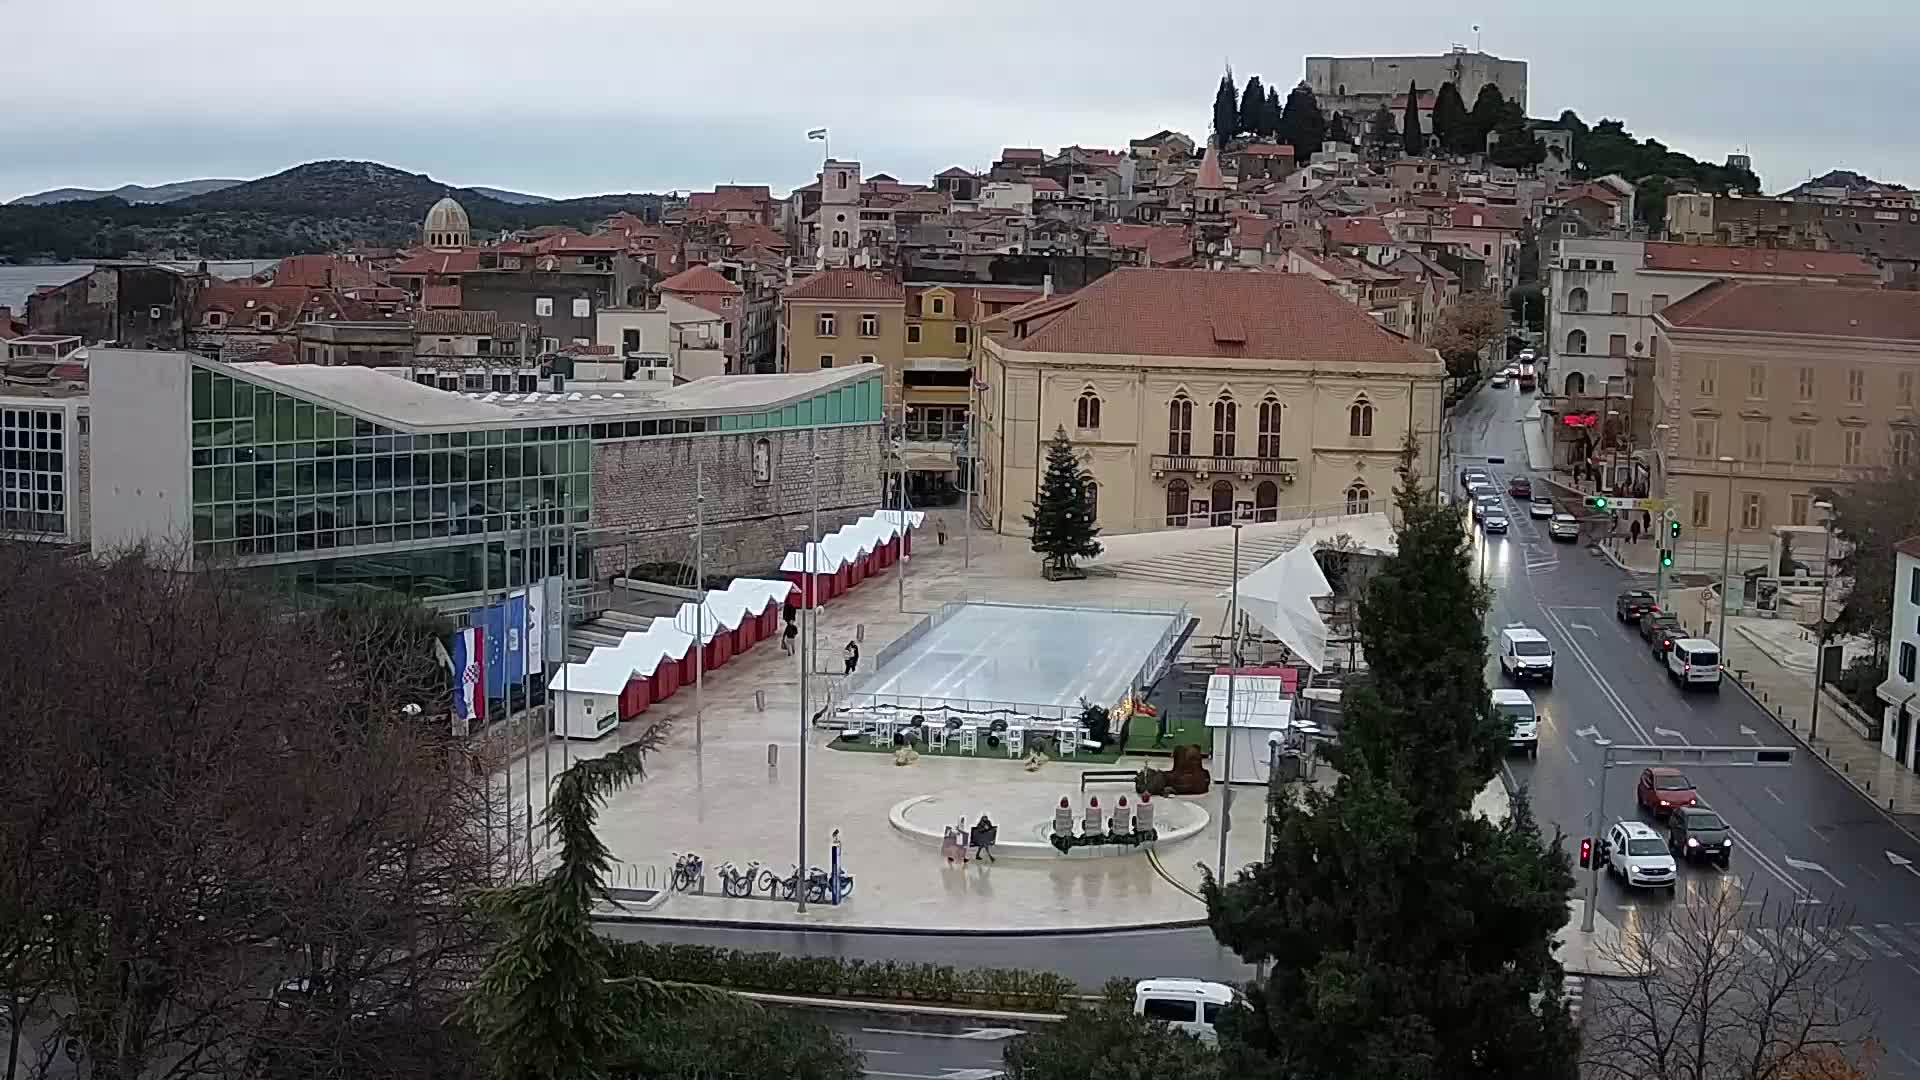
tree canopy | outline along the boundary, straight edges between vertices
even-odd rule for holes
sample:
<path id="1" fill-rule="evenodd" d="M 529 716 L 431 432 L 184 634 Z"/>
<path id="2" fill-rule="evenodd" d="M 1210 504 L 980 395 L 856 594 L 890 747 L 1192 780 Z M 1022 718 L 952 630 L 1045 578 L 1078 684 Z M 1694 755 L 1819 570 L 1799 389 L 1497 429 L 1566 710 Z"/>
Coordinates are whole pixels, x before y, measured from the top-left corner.
<path id="1" fill-rule="evenodd" d="M 1220 78 L 1212 111 L 1212 138 L 1215 145 L 1223 147 L 1240 131 L 1239 100 L 1230 66 Z"/>
<path id="2" fill-rule="evenodd" d="M 1241 96 L 1238 111 L 1238 132 L 1259 137 L 1267 135 L 1273 131 L 1276 119 L 1267 115 L 1267 93 L 1259 75 L 1253 75 L 1247 80 Z"/>
<path id="3" fill-rule="evenodd" d="M 1432 116 L 1433 133 L 1445 151 L 1456 154 L 1474 153 L 1482 147 L 1476 145 L 1475 128 L 1457 87 L 1449 80 L 1441 84 L 1436 94 L 1436 101 Z"/>
<path id="4" fill-rule="evenodd" d="M 1566 110 L 1557 119 L 1536 126 L 1570 131 L 1572 138 L 1572 160 L 1581 175 L 1596 177 L 1615 173 L 1637 186 L 1636 215 L 1655 234 L 1664 228 L 1665 195 L 1673 191 L 1697 190 L 1713 192 L 1736 191 L 1750 196 L 1761 192 L 1760 178 L 1751 171 L 1703 162 L 1667 147 L 1656 139 L 1637 139 L 1620 120 L 1604 119 L 1590 127 L 1572 110 Z"/>
<path id="5" fill-rule="evenodd" d="M 1872 641 L 1875 657 L 1884 657 L 1891 637 L 1897 556 L 1893 545 L 1920 532 L 1920 465 L 1909 455 L 1887 454 L 1880 465 L 1862 471 L 1850 486 L 1823 488 L 1816 493 L 1831 504 L 1835 546 L 1834 572 L 1851 581 L 1847 597 L 1825 632 L 1833 634 L 1858 634 Z"/>
<path id="6" fill-rule="evenodd" d="M 1289 93 L 1278 126 L 1277 138 L 1279 142 L 1292 146 L 1295 152 L 1295 161 L 1303 164 L 1320 150 L 1327 137 L 1328 124 L 1311 89 L 1303 81 Z"/>
<path id="7" fill-rule="evenodd" d="M 1046 467 L 1034 505 L 1034 512 L 1024 518 L 1032 532 L 1031 549 L 1043 555 L 1048 565 L 1063 568 L 1073 566 L 1079 559 L 1097 556 L 1103 548 L 1096 538 L 1100 530 L 1095 520 L 1097 507 L 1091 479 L 1075 456 L 1073 446 L 1064 429 L 1060 427 L 1048 446 Z"/>
<path id="8" fill-rule="evenodd" d="M 1403 112 L 1401 128 L 1403 149 L 1406 154 L 1413 156 L 1423 155 L 1426 150 L 1426 141 L 1419 113 L 1419 90 L 1416 83 L 1410 83 Z"/>

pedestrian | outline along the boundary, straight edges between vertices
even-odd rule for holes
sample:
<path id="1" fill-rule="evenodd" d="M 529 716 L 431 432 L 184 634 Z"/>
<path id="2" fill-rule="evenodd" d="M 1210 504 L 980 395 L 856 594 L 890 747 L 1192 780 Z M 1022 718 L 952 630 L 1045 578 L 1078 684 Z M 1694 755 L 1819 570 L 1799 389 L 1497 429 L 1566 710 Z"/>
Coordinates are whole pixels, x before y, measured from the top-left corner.
<path id="1" fill-rule="evenodd" d="M 939 546 L 944 546 L 947 539 L 947 532 L 944 518 L 936 518 L 936 532 L 937 542 Z"/>
<path id="2" fill-rule="evenodd" d="M 859 650 L 856 642 L 851 640 L 844 647 L 845 663 L 845 675 L 852 675 L 856 670 L 859 658 Z"/>
<path id="3" fill-rule="evenodd" d="M 1630 523 L 1629 531 L 1631 544 L 1637 545 L 1642 531 L 1642 525 L 1637 516 Z"/>
<path id="4" fill-rule="evenodd" d="M 983 813 L 969 835 L 970 848 L 976 853 L 975 857 L 985 857 L 989 862 L 997 861 L 993 855 L 992 849 L 997 839 L 997 828 L 987 815 Z"/>
<path id="5" fill-rule="evenodd" d="M 782 635 L 782 649 L 788 655 L 793 655 L 799 632 L 796 623 L 789 621 L 785 625 Z"/>

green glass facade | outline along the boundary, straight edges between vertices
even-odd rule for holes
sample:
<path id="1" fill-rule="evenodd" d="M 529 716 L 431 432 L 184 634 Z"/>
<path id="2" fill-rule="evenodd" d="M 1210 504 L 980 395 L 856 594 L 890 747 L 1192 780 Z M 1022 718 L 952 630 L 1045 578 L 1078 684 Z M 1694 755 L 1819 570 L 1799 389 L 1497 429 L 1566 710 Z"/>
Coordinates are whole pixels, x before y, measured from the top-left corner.
<path id="1" fill-rule="evenodd" d="M 589 505 L 590 446 L 587 425 L 577 423 L 411 435 L 333 410 L 270 387 L 197 365 L 192 369 L 191 414 L 193 533 L 196 561 L 242 559 L 383 545 L 467 548 L 485 534 L 517 534 L 526 524 L 585 524 Z M 469 556 L 448 550 L 445 568 L 460 577 L 455 565 Z"/>

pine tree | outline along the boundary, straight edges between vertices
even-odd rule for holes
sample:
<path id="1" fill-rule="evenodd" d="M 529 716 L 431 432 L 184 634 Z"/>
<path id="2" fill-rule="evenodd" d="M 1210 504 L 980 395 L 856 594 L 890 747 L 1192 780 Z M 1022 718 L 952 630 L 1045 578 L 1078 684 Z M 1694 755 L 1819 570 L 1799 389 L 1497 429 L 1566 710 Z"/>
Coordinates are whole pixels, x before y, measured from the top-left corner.
<path id="1" fill-rule="evenodd" d="M 1267 126 L 1264 133 L 1266 137 L 1277 142 L 1277 137 L 1283 112 L 1283 105 L 1275 87 L 1269 86 L 1267 90 L 1267 97 L 1265 115 Z"/>
<path id="2" fill-rule="evenodd" d="M 1213 140 L 1215 145 L 1223 147 L 1240 129 L 1237 92 L 1230 67 L 1220 79 L 1213 108 Z"/>
<path id="3" fill-rule="evenodd" d="M 1266 114 L 1267 96 L 1260 76 L 1254 75 L 1248 79 L 1241 96 L 1238 112 L 1239 132 L 1258 137 L 1266 133 L 1272 126 Z"/>
<path id="4" fill-rule="evenodd" d="M 1353 144 L 1354 140 L 1344 113 L 1334 113 L 1329 120 L 1326 140 L 1330 142 Z"/>
<path id="5" fill-rule="evenodd" d="M 1392 114 L 1384 103 L 1376 109 L 1370 121 L 1368 141 L 1375 149 L 1390 147 L 1399 143 L 1399 133 Z"/>
<path id="6" fill-rule="evenodd" d="M 1410 156 L 1423 156 L 1426 149 L 1426 142 L 1419 115 L 1419 92 L 1416 84 L 1410 83 L 1402 120 L 1402 148 Z"/>
<path id="7" fill-rule="evenodd" d="M 1249 963 L 1266 962 L 1270 973 L 1249 986 L 1249 1008 L 1229 1011 L 1220 1024 L 1220 1044 L 1225 1075 L 1263 1080 L 1341 1080 L 1364 1077 L 1574 1078 L 1577 1046 L 1561 993 L 1562 971 L 1552 954 L 1552 940 L 1567 920 L 1566 896 L 1573 884 L 1565 853 L 1542 841 L 1523 794 L 1505 823 L 1493 823 L 1471 810 L 1472 796 L 1496 777 L 1504 736 L 1489 714 L 1482 621 L 1488 597 L 1474 580 L 1468 539 L 1457 512 L 1423 492 L 1410 447 L 1403 460 L 1396 554 L 1386 559 L 1361 598 L 1357 624 L 1371 675 L 1348 685 L 1336 788 L 1277 797 L 1268 805 L 1273 854 L 1229 883 L 1207 882 L 1208 919 L 1218 938 Z"/>
<path id="8" fill-rule="evenodd" d="M 1321 148 L 1327 133 L 1327 122 L 1311 89 L 1303 81 L 1290 92 L 1279 122 L 1280 135 L 1278 140 L 1294 147 L 1296 162 L 1304 164 Z"/>
<path id="9" fill-rule="evenodd" d="M 1093 494 L 1089 486 L 1091 480 L 1075 456 L 1073 446 L 1064 429 L 1060 427 L 1048 445 L 1046 470 L 1034 504 L 1034 513 L 1024 517 L 1032 532 L 1031 549 L 1041 554 L 1049 568 L 1071 568 L 1078 559 L 1096 557 L 1103 548 L 1096 538 L 1100 530 L 1095 522 Z"/>
<path id="10" fill-rule="evenodd" d="M 1488 160 L 1494 164 L 1519 169 L 1533 168 L 1545 160 L 1546 152 L 1544 144 L 1532 134 L 1531 127 L 1524 110 L 1517 102 L 1508 101 L 1503 103 L 1492 133 L 1495 141 L 1488 153 Z M 1660 203 L 1664 209 L 1664 198 Z"/>
<path id="11" fill-rule="evenodd" d="M 1503 93 L 1495 84 L 1487 83 L 1479 90 L 1469 115 L 1473 145 L 1470 152 L 1485 152 L 1488 134 L 1494 129 L 1504 110 L 1506 103 Z"/>
<path id="12" fill-rule="evenodd" d="M 1471 119 L 1455 84 L 1449 81 L 1442 84 L 1436 94 L 1436 102 L 1432 117 L 1433 133 L 1448 153 L 1474 153 Z"/>

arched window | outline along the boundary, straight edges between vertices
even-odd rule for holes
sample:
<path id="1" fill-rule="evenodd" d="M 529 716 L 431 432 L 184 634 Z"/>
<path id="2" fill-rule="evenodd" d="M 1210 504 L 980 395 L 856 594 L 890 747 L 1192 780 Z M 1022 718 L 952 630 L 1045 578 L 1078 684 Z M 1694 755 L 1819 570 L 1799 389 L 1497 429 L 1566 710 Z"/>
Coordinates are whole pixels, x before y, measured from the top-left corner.
<path id="1" fill-rule="evenodd" d="M 1572 312 L 1586 312 L 1588 308 L 1588 294 L 1586 289 L 1582 287 L 1575 287 L 1568 292 L 1567 299 L 1567 311 Z"/>
<path id="2" fill-rule="evenodd" d="M 1373 407 L 1365 398 L 1361 398 L 1349 408 L 1349 437 L 1371 437 L 1373 433 Z"/>
<path id="3" fill-rule="evenodd" d="M 1570 396 L 1584 395 L 1585 391 L 1586 381 L 1584 374 L 1576 371 L 1568 374 L 1565 381 L 1565 395 Z"/>
<path id="4" fill-rule="evenodd" d="M 1217 457 L 1232 457 L 1236 453 L 1237 406 L 1230 396 L 1223 394 L 1214 404 L 1213 429 L 1213 454 Z"/>
<path id="5" fill-rule="evenodd" d="M 1099 484 L 1090 478 L 1085 481 L 1085 487 L 1087 494 L 1087 505 L 1090 523 L 1097 524 L 1099 519 Z"/>
<path id="6" fill-rule="evenodd" d="M 1166 525 L 1171 526 L 1185 526 L 1188 522 L 1190 506 L 1190 492 L 1188 484 L 1184 480 L 1176 479 L 1168 483 L 1166 490 L 1167 507 L 1166 512 Z"/>
<path id="7" fill-rule="evenodd" d="M 1231 525 L 1233 520 L 1233 511 L 1234 493 L 1232 484 L 1225 480 L 1217 480 L 1211 485 L 1210 496 L 1210 524 L 1214 526 Z"/>
<path id="8" fill-rule="evenodd" d="M 764 483 L 771 482 L 771 449 L 769 439 L 762 438 L 756 440 L 752 449 L 752 465 L 755 483 Z"/>
<path id="9" fill-rule="evenodd" d="M 1168 410 L 1168 455 L 1191 455 L 1191 441 L 1193 402 L 1182 394 L 1171 399 Z"/>
<path id="10" fill-rule="evenodd" d="M 1587 353 L 1587 336 L 1584 330 L 1575 328 L 1569 332 L 1567 338 L 1567 353 L 1578 355 Z"/>
<path id="11" fill-rule="evenodd" d="M 1349 486 L 1346 492 L 1346 513 L 1351 514 L 1364 514 L 1370 512 L 1370 502 L 1371 494 L 1369 489 L 1364 482 L 1357 480 Z"/>
<path id="12" fill-rule="evenodd" d="M 1078 397 L 1076 408 L 1076 427 L 1081 430 L 1093 430 L 1101 427 L 1101 398 L 1091 390 L 1086 390 Z"/>
<path id="13" fill-rule="evenodd" d="M 1262 460 L 1281 457 L 1281 444 L 1280 440 L 1282 413 L 1282 404 L 1270 394 L 1260 403 L 1258 411 L 1258 426 L 1257 454 Z"/>
<path id="14" fill-rule="evenodd" d="M 1272 481 L 1263 481 L 1257 486 L 1255 494 L 1255 521 L 1260 522 L 1272 522 L 1278 520 L 1278 486 Z"/>

